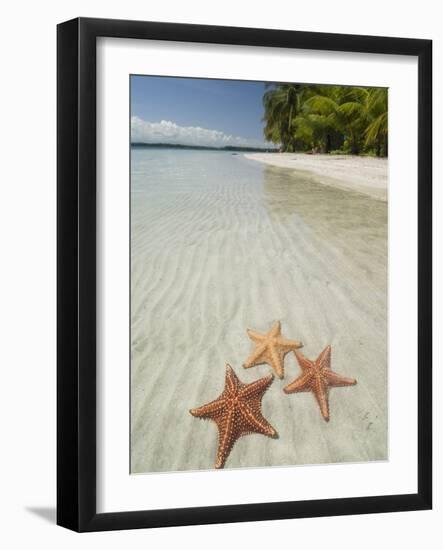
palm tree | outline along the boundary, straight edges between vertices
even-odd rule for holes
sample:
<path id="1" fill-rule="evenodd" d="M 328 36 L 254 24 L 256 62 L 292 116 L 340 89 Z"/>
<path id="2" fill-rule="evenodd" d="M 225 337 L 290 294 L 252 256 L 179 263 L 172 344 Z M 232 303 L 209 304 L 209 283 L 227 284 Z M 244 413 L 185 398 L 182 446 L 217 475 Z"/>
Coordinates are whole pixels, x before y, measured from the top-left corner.
<path id="1" fill-rule="evenodd" d="M 265 92 L 263 99 L 263 103 L 265 111 L 263 119 L 266 123 L 264 130 L 264 135 L 266 139 L 275 143 L 281 143 L 282 151 L 293 151 L 295 148 L 295 134 L 293 126 L 293 122 L 301 108 L 304 85 L 296 84 L 281 84 Z"/>
<path id="2" fill-rule="evenodd" d="M 264 135 L 267 140 L 280 144 L 283 151 L 287 152 L 319 147 L 324 153 L 329 153 L 333 147 L 356 154 L 363 152 L 375 152 L 378 156 L 387 155 L 388 143 L 388 93 L 386 88 L 367 88 L 361 87 L 289 84 L 276 84 L 266 91 L 263 98 L 265 127 Z"/>
<path id="3" fill-rule="evenodd" d="M 387 88 L 375 88 L 370 90 L 367 100 L 368 119 L 369 123 L 364 133 L 366 146 L 375 146 L 377 156 L 381 156 L 382 150 L 385 157 L 388 153 L 388 92 Z"/>
<path id="4" fill-rule="evenodd" d="M 366 125 L 367 116 L 365 105 L 369 91 L 365 88 L 338 86 L 322 86 L 317 94 L 307 100 L 304 104 L 304 111 L 308 114 L 316 114 L 322 116 L 327 126 L 340 132 L 348 142 L 352 154 L 359 154 L 362 146 L 362 131 Z"/>
<path id="5" fill-rule="evenodd" d="M 309 113 L 302 113 L 301 115 L 297 116 L 294 122 L 295 127 L 297 128 L 295 134 L 296 140 L 303 143 L 309 148 L 315 148 L 319 147 L 324 153 L 329 153 L 331 149 L 332 139 L 332 135 L 334 132 L 333 115 L 324 115 Z"/>

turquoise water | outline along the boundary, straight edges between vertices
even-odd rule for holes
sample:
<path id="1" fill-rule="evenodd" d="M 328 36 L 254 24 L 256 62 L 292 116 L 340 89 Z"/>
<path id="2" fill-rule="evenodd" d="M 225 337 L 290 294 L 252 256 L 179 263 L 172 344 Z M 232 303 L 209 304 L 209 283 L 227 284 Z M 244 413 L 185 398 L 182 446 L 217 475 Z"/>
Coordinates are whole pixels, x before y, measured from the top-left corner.
<path id="1" fill-rule="evenodd" d="M 195 150 L 167 149 L 155 149 L 134 147 L 131 151 L 131 193 L 151 193 L 151 198 L 157 195 L 157 186 L 162 186 L 162 190 L 167 192 L 173 189 L 179 191 L 182 184 L 189 192 L 189 185 L 192 181 L 192 189 L 196 194 L 202 189 L 213 188 L 220 184 L 225 187 L 231 185 L 252 183 L 256 184 L 263 181 L 263 167 L 254 161 L 246 160 L 242 154 L 233 155 L 232 152 Z"/>
<path id="2" fill-rule="evenodd" d="M 208 194 L 206 210 L 212 209 L 215 217 L 221 215 L 222 208 L 243 219 L 249 216 L 253 219 L 259 215 L 277 219 L 281 223 L 302 221 L 311 229 L 321 231 L 323 237 L 344 251 L 352 249 L 352 256 L 349 260 L 361 264 L 367 276 L 376 277 L 380 274 L 376 248 L 380 246 L 384 257 L 387 249 L 387 207 L 385 203 L 360 194 L 325 186 L 303 176 L 296 176 L 289 169 L 275 168 L 245 158 L 242 152 L 234 156 L 231 152 L 194 150 L 133 148 L 131 156 L 131 190 L 132 220 L 135 224 L 149 212 L 155 220 L 162 212 L 156 209 L 174 199 L 183 198 L 182 207 L 186 210 L 196 208 L 204 199 L 203 195 Z M 377 269 L 370 269 L 375 260 Z"/>
<path id="3" fill-rule="evenodd" d="M 269 365 L 243 369 L 241 365 L 252 349 L 245 328 L 266 332 L 276 319 L 281 321 L 283 335 L 304 342 L 303 353 L 314 359 L 327 344 L 332 345 L 332 369 L 358 380 L 357 387 L 333 389 L 330 397 L 331 421 L 327 424 L 320 417 L 316 401 L 310 394 L 282 397 L 282 390 L 300 371 L 292 354 L 285 360 L 285 380 L 275 380 L 263 400 L 263 413 L 279 433 L 278 441 L 254 434 L 238 440 L 225 467 L 244 467 L 377 460 L 387 458 L 387 204 L 353 192 L 328 187 L 288 170 L 274 168 L 229 152 L 133 148 L 131 163 L 131 465 L 132 473 L 207 469 L 213 467 L 217 441 L 215 425 L 192 418 L 188 410 L 210 401 L 222 392 L 225 363 L 229 363 L 243 382 L 250 382 L 269 373 Z"/>

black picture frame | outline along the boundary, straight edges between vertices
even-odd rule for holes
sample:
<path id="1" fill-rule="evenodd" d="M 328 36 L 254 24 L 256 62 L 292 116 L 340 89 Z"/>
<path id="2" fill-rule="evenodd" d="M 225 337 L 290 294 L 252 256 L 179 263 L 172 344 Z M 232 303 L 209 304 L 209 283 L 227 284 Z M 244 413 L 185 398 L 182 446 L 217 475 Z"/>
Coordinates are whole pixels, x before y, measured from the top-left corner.
<path id="1" fill-rule="evenodd" d="M 57 455 L 57 524 L 76 531 L 92 531 L 297 518 L 431 509 L 432 504 L 432 221 L 432 44 L 431 40 L 334 34 L 117 20 L 79 18 L 59 24 L 57 34 L 57 195 Z M 96 41 L 97 37 L 106 37 L 237 45 L 416 56 L 418 60 L 418 355 L 418 490 L 416 494 L 252 504 L 110 513 L 96 513 L 96 251 Z"/>

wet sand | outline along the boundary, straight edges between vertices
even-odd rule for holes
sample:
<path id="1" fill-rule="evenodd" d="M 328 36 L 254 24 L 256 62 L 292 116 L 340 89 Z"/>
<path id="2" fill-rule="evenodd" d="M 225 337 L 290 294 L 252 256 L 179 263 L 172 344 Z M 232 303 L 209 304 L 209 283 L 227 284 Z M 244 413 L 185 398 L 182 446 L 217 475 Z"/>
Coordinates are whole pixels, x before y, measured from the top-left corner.
<path id="1" fill-rule="evenodd" d="M 330 390 L 330 423 L 324 421 L 312 393 L 285 395 L 282 388 L 301 373 L 293 354 L 286 355 L 284 380 L 276 378 L 263 399 L 263 413 L 279 434 L 278 440 L 255 434 L 242 437 L 235 445 L 227 461 L 226 468 L 387 460 L 387 203 L 362 194 L 325 185 L 287 169 L 271 167 L 239 157 L 206 156 L 199 159 L 182 156 L 178 166 L 172 156 L 165 164 L 170 176 L 147 162 L 151 179 L 145 184 L 145 167 L 137 164 L 134 171 L 137 189 L 132 193 L 131 260 L 131 469 L 133 473 L 207 469 L 213 468 L 217 445 L 216 424 L 192 417 L 188 411 L 214 399 L 223 391 L 225 364 L 229 363 L 243 382 L 251 382 L 271 372 L 267 365 L 245 369 L 241 366 L 253 347 L 245 332 L 248 327 L 265 333 L 276 319 L 281 321 L 283 335 L 304 342 L 303 354 L 314 359 L 327 344 L 332 345 L 332 370 L 358 381 L 356 386 Z"/>
<path id="2" fill-rule="evenodd" d="M 387 201 L 388 173 L 388 160 L 385 158 L 363 157 L 347 155 L 332 155 L 316 154 L 312 155 L 301 153 L 254 153 L 244 155 L 249 159 L 264 163 L 275 167 L 286 168 L 296 171 L 299 175 L 314 178 L 316 182 L 340 188 L 347 189 L 362 193 L 379 200 Z"/>

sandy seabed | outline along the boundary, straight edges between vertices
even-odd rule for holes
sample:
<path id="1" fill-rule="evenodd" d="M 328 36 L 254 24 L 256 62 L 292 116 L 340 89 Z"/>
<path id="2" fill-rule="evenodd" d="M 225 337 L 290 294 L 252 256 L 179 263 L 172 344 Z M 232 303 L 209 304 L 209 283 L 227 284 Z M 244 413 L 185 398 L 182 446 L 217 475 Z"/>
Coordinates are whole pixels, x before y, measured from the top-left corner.
<path id="1" fill-rule="evenodd" d="M 312 393 L 285 395 L 282 388 L 301 373 L 293 353 L 285 358 L 285 379 L 276 378 L 263 399 L 262 412 L 279 434 L 278 440 L 256 434 L 245 436 L 236 443 L 226 463 L 227 468 L 387 460 L 387 203 L 366 195 L 319 183 L 314 177 L 236 157 L 212 157 L 210 162 L 196 164 L 197 157 L 176 167 L 170 158 L 171 177 L 163 188 L 153 180 L 146 192 L 132 192 L 131 248 L 131 473 L 208 469 L 214 466 L 218 434 L 214 423 L 194 418 L 187 411 L 215 399 L 223 391 L 225 364 L 229 363 L 243 382 L 251 382 L 272 371 L 266 364 L 245 370 L 241 366 L 253 347 L 245 332 L 248 327 L 265 333 L 276 319 L 282 321 L 282 335 L 305 342 L 301 352 L 314 359 L 326 345 L 332 344 L 332 370 L 358 380 L 357 386 L 330 389 L 330 423 L 324 421 Z M 137 181 L 143 181 L 143 173 L 139 169 Z"/>

